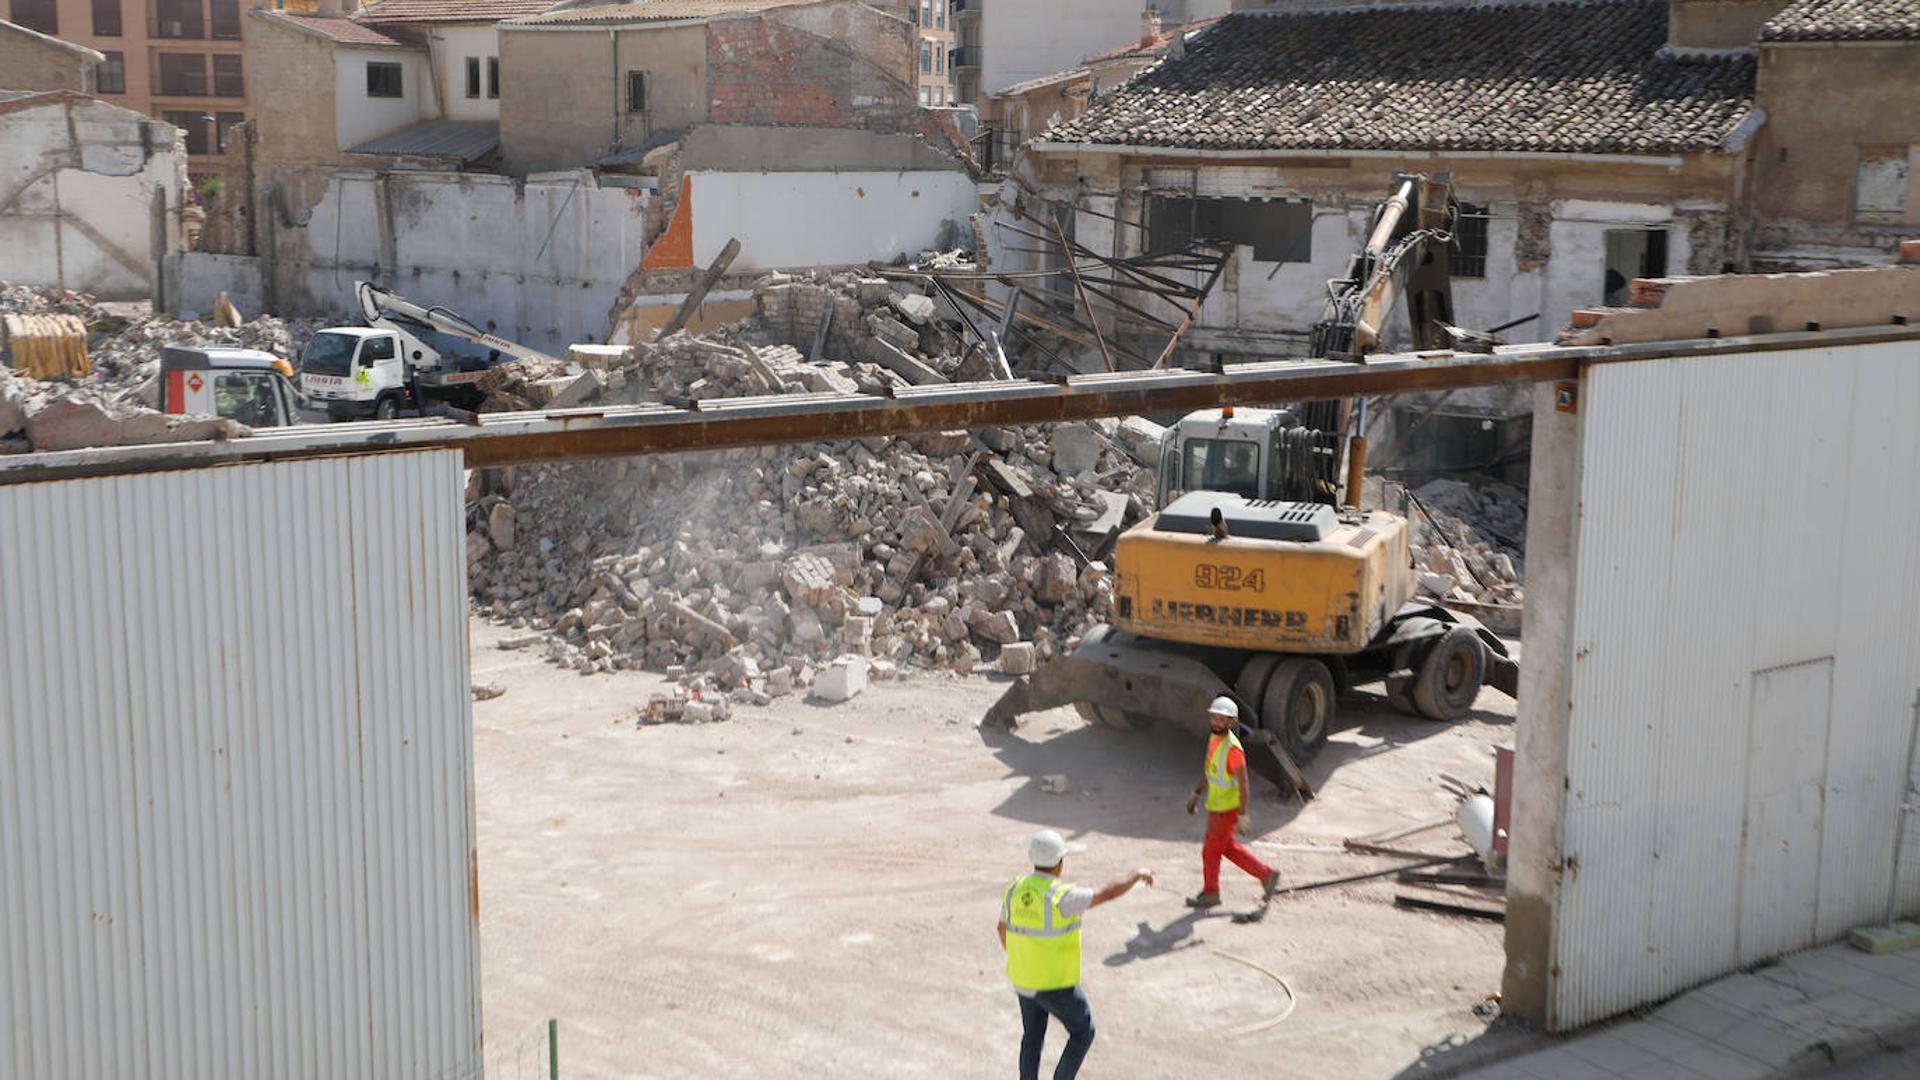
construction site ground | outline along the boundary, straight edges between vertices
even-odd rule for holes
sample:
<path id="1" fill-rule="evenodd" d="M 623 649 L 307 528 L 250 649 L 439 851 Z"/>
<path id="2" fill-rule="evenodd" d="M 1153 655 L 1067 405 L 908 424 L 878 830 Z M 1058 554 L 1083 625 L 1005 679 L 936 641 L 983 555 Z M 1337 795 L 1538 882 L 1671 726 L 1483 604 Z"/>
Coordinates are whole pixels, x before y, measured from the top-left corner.
<path id="1" fill-rule="evenodd" d="M 1067 877 L 1094 887 L 1144 866 L 1159 878 L 1087 917 L 1083 973 L 1099 1032 L 1085 1076 L 1161 1076 L 1212 1066 L 1360 1077 L 1428 1074 L 1519 1051 L 1540 1037 L 1474 1012 L 1500 986 L 1503 929 L 1496 923 L 1395 909 L 1391 879 L 1282 899 L 1261 924 L 1231 922 L 1258 894 L 1252 878 L 1226 867 L 1227 906 L 1197 918 L 1181 901 L 1199 888 L 1201 821 L 1182 812 L 1199 772 L 1199 742 L 1175 727 L 1136 736 L 1086 724 L 1069 708 L 1030 717 L 1013 736 L 983 736 L 974 724 L 1006 685 L 1001 677 L 935 675 L 877 684 L 849 702 L 827 707 L 789 696 L 715 724 L 635 727 L 636 712 L 665 680 L 636 671 L 586 677 L 496 645 L 509 632 L 477 620 L 472 625 L 473 679 L 507 691 L 474 707 L 485 1024 L 489 1076 L 543 1075 L 524 1051 L 548 1018 L 558 1019 L 562 1076 L 1002 1076 L 1012 1074 L 1020 1022 L 993 928 L 1001 889 L 1022 867 L 1029 834 L 1051 826 L 1070 839 Z M 1486 689 L 1473 719 L 1441 726 L 1393 711 L 1377 693 L 1345 698 L 1330 742 L 1307 770 L 1320 796 L 1306 807 L 1283 804 L 1259 781 L 1254 848 L 1294 883 L 1384 868 L 1396 860 L 1344 852 L 1341 840 L 1447 813 L 1440 773 L 1491 786 L 1494 745 L 1512 745 L 1513 702 Z M 1466 851 L 1450 827 L 1407 840 L 1440 854 Z M 1042 790 L 1049 774 L 1067 775 L 1065 795 Z M 1048 1041 L 1049 1064 L 1065 1039 L 1056 1025 Z"/>

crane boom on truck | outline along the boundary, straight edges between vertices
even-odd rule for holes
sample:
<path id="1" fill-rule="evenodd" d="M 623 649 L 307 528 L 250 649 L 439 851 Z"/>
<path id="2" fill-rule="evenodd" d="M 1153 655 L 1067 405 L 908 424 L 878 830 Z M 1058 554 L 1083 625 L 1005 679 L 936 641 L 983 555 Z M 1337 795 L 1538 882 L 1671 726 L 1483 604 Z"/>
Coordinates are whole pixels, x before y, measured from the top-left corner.
<path id="1" fill-rule="evenodd" d="M 1191 413 L 1170 427 L 1163 438 L 1157 500 L 1160 510 L 1118 537 L 1113 554 L 1113 623 L 1091 629 L 1074 652 L 1054 659 L 1012 685 L 982 723 L 1008 727 L 1022 714 L 1071 703 L 1087 720 L 1131 730 L 1171 717 L 1205 736 L 1207 703 L 1224 694 L 1239 703 L 1249 764 L 1288 791 L 1312 794 L 1299 768 L 1326 739 L 1339 692 L 1380 680 L 1394 704 L 1439 722 L 1464 716 L 1484 683 L 1515 694 L 1519 670 L 1501 641 L 1470 617 L 1418 599 L 1409 557 L 1409 522 L 1396 514 L 1359 509 L 1365 446 L 1345 402 L 1311 402 L 1284 409 L 1223 407 Z M 1427 348 L 1467 333 L 1453 327 L 1447 257 L 1456 210 L 1449 177 L 1399 174 L 1344 278 L 1330 282 L 1326 315 L 1313 333 L 1314 350 L 1326 358 L 1361 361 L 1379 346 L 1381 328 L 1396 296 L 1406 297 L 1416 342 Z"/>
<path id="2" fill-rule="evenodd" d="M 488 369 L 507 359 L 553 360 L 544 353 L 496 336 L 443 306 L 421 306 L 368 281 L 355 281 L 355 294 L 366 326 L 325 328 L 314 335 L 303 352 L 300 365 L 302 388 L 315 403 L 324 406 L 332 419 L 390 418 L 437 402 L 473 407 L 478 404 L 474 385 Z M 421 337 L 431 332 L 485 347 L 490 353 L 483 361 L 444 354 Z"/>

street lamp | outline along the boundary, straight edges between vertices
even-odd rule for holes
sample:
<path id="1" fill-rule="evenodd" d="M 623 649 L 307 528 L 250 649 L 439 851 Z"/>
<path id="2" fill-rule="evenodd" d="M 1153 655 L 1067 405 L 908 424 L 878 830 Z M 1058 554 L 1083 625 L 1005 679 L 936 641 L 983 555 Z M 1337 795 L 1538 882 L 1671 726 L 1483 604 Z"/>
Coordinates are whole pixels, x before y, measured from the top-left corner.
<path id="1" fill-rule="evenodd" d="M 201 118 L 207 125 L 207 154 L 212 157 L 219 153 L 219 145 L 216 116 L 212 114 L 204 114 Z"/>

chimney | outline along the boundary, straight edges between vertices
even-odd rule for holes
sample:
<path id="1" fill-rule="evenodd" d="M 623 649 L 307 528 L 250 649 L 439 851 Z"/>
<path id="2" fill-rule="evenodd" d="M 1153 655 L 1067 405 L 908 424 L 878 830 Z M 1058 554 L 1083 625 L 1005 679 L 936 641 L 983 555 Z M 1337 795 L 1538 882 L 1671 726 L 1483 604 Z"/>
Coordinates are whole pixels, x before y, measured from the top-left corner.
<path id="1" fill-rule="evenodd" d="M 317 0 L 316 11 L 318 15 L 325 17 L 341 17 L 345 15 L 342 0 Z"/>
<path id="2" fill-rule="evenodd" d="M 1710 51 L 1751 48 L 1764 24 L 1787 6 L 1788 0 L 1669 0 L 1669 47 L 1679 51 L 1696 50 Z"/>
<path id="3" fill-rule="evenodd" d="M 1156 9 L 1149 8 L 1142 12 L 1140 45 L 1144 48 L 1152 47 L 1157 43 L 1161 32 L 1161 26 L 1160 15 Z"/>

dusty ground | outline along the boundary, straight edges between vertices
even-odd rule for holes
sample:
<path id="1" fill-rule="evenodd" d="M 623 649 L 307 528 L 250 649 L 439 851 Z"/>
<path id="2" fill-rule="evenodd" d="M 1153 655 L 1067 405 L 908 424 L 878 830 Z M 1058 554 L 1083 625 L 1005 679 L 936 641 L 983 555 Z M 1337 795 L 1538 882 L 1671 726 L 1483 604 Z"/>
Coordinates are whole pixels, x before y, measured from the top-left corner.
<path id="1" fill-rule="evenodd" d="M 1100 1032 L 1083 1076 L 1168 1076 L 1200 1065 L 1329 1076 L 1422 1075 L 1515 1047 L 1529 1035 L 1476 1018 L 1471 1007 L 1499 988 L 1502 931 L 1497 924 L 1394 909 L 1389 883 L 1291 897 L 1257 926 L 1192 915 L 1179 900 L 1198 889 L 1200 822 L 1182 811 L 1199 769 L 1200 744 L 1176 730 L 1133 736 L 1083 724 L 1069 709 L 1029 718 L 1016 736 L 984 739 L 973 724 L 1003 688 L 994 677 L 930 677 L 880 685 L 836 708 L 785 699 L 768 708 L 741 708 L 729 724 L 634 728 L 633 713 L 660 681 L 632 672 L 586 678 L 494 646 L 502 632 L 473 624 L 474 681 L 505 684 L 506 696 L 475 705 L 484 995 L 489 1077 L 545 1076 L 534 1036 L 547 1017 L 558 1017 L 563 1077 L 838 1076 L 998 1077 L 1012 1075 L 1019 1020 L 993 930 L 1000 890 L 1022 867 L 1028 834 L 1054 826 L 1074 844 L 1066 876 L 1093 886 L 1145 866 L 1160 880 L 1090 914 L 1084 940 L 1085 981 Z M 1434 780 L 1441 771 L 1491 785 L 1493 745 L 1511 744 L 1512 703 L 1488 690 L 1475 719 L 1444 727 L 1394 713 L 1371 694 L 1343 702 L 1340 726 L 1309 771 L 1321 796 L 1303 810 L 1264 795 L 1255 807 L 1256 848 L 1293 882 L 1352 874 L 1391 862 L 1342 852 L 1341 838 L 1429 818 L 1451 807 Z M 1228 866 L 1228 908 L 1250 906 L 1257 885 Z M 1299 1000 L 1290 1017 L 1285 987 L 1222 953 L 1236 954 L 1281 976 Z M 1070 794 L 1043 793 L 1040 775 L 1067 773 Z M 1463 852 L 1449 832 L 1429 833 L 1423 847 Z"/>

